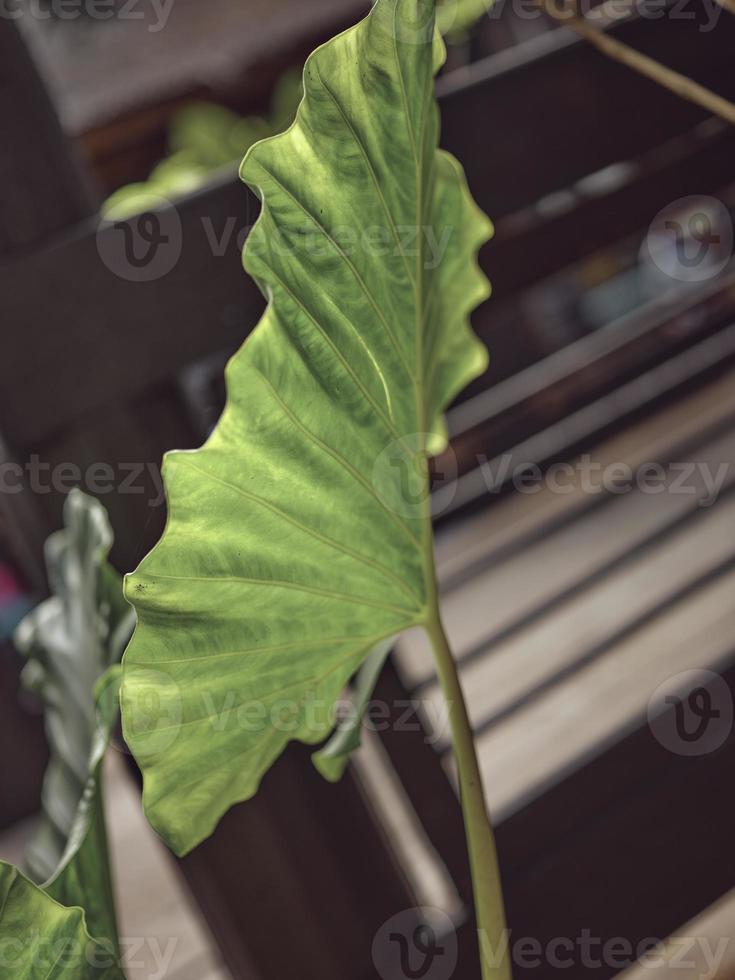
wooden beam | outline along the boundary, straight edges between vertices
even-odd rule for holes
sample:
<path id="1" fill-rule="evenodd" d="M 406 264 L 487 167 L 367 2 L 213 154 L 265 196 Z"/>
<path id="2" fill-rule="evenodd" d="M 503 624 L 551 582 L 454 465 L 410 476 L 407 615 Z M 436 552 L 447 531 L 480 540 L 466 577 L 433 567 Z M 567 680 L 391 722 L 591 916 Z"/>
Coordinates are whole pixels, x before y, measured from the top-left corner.
<path id="1" fill-rule="evenodd" d="M 4 15 L 0 20 L 0 109 L 4 138 L 9 144 L 0 155 L 0 185 L 4 190 L 0 202 L 0 259 L 31 249 L 48 238 L 94 214 L 97 201 L 78 163 L 73 147 L 65 138 L 48 95 L 38 75 L 14 20 Z"/>
<path id="2" fill-rule="evenodd" d="M 0 408 L 6 434 L 17 448 L 36 445 L 85 417 L 176 375 L 182 368 L 216 350 L 234 350 L 258 320 L 263 304 L 256 287 L 241 270 L 238 232 L 247 228 L 259 211 L 255 198 L 232 176 L 177 204 L 181 252 L 172 270 L 149 282 L 131 282 L 107 266 L 100 253 L 113 254 L 123 232 L 110 228 L 100 234 L 95 221 L 40 253 L 0 268 L 1 323 L 7 339 L 0 367 Z M 465 163 L 477 201 L 492 215 L 499 218 L 622 158 L 649 153 L 662 142 L 688 135 L 704 114 L 590 49 L 581 41 L 571 43 L 558 31 L 443 79 L 440 86 L 445 142 Z M 723 17 L 715 33 L 699 34 L 694 23 L 672 19 L 624 23 L 617 29 L 621 37 L 679 65 L 715 78 L 723 91 L 735 90 L 735 77 L 730 56 L 735 39 L 735 18 Z M 499 289 L 515 290 L 577 256 L 586 243 L 573 212 L 541 227 L 537 248 L 526 249 L 535 236 L 501 233 L 486 253 L 490 274 L 497 266 Z M 580 222 L 598 249 L 622 230 L 647 223 L 653 216 L 645 191 L 656 184 L 656 167 L 639 193 L 634 184 L 582 206 Z M 675 172 L 663 164 L 661 185 L 676 193 L 715 192 L 734 152 L 730 136 L 713 141 L 712 150 L 693 144 L 696 166 L 690 171 L 681 160 Z M 25 394 L 22 405 L 12 394 L 19 383 Z"/>

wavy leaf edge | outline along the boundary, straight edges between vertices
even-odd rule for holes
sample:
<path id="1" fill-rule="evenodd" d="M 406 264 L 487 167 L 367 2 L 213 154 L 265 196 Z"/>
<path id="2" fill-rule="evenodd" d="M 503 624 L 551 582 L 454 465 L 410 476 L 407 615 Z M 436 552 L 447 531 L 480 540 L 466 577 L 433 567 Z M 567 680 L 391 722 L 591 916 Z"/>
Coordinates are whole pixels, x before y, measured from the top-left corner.
<path id="1" fill-rule="evenodd" d="M 240 169 L 241 178 L 255 191 L 261 202 L 261 210 L 243 250 L 243 258 L 246 269 L 259 285 L 267 300 L 266 309 L 260 321 L 228 363 L 226 370 L 227 401 L 222 417 L 211 435 L 199 449 L 168 452 L 162 466 L 168 514 L 163 535 L 144 561 L 159 553 L 176 522 L 177 503 L 172 494 L 173 475 L 171 471 L 185 457 L 191 457 L 215 444 L 223 420 L 232 409 L 236 386 L 232 375 L 244 350 L 252 343 L 274 304 L 274 297 L 269 285 L 263 286 L 261 279 L 248 265 L 253 243 L 264 222 L 268 203 L 267 193 L 249 174 L 250 166 L 264 146 L 288 138 L 298 130 L 305 110 L 309 103 L 309 71 L 322 54 L 343 39 L 362 29 L 373 17 L 377 8 L 392 3 L 397 7 L 403 0 L 378 0 L 372 10 L 360 21 L 321 45 L 309 56 L 304 67 L 304 94 L 293 122 L 286 131 L 261 141 L 250 148 Z M 136 590 L 142 590 L 142 583 L 134 581 L 143 563 L 138 570 L 125 578 L 125 597 L 138 611 L 139 617 L 132 640 L 124 658 L 125 678 L 122 690 L 123 732 L 141 768 L 144 785 L 144 808 L 149 822 L 179 855 L 185 854 L 210 834 L 230 807 L 255 795 L 267 771 L 292 739 L 314 745 L 325 740 L 334 725 L 306 736 L 302 733 L 287 740 L 273 752 L 269 762 L 246 791 L 228 795 L 225 799 L 211 802 L 207 816 L 195 832 L 170 826 L 157 812 L 160 799 L 154 796 L 152 786 L 155 764 L 148 763 L 133 747 L 137 737 L 132 731 L 126 706 L 128 667 L 131 652 L 145 626 L 145 615 L 136 604 Z M 485 370 L 488 362 L 486 348 L 472 331 L 469 322 L 469 313 L 490 295 L 490 286 L 480 268 L 477 251 L 493 234 L 492 223 L 477 206 L 471 196 L 460 163 L 438 146 L 435 150 L 437 158 L 447 163 L 454 171 L 473 222 L 473 289 L 466 299 L 460 327 L 467 350 L 473 350 L 473 360 L 467 364 L 460 384 L 455 378 L 453 395 Z M 396 635 L 395 623 L 365 640 L 369 640 L 358 656 L 350 656 L 350 666 L 342 680 L 340 690 L 374 648 Z M 429 605 L 425 600 L 414 611 L 412 618 L 401 623 L 399 632 L 425 624 Z M 438 35 L 434 34 L 433 51 L 433 74 L 443 62 L 444 47 Z M 429 433 L 440 431 L 441 414 L 433 431 L 428 424 Z M 437 440 L 430 449 L 441 449 L 441 440 Z"/>

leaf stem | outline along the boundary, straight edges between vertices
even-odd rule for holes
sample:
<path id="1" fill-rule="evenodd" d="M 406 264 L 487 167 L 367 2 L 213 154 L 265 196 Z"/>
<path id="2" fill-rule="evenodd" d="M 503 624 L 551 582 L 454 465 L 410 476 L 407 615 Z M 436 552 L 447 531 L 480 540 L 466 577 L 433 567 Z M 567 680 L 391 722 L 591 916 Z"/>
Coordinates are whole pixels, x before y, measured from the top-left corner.
<path id="1" fill-rule="evenodd" d="M 607 33 L 601 28 L 590 22 L 590 17 L 576 13 L 573 6 L 560 8 L 556 0 L 536 0 L 541 9 L 552 19 L 571 29 L 607 56 L 636 71 L 682 98 L 694 103 L 731 124 L 735 126 L 735 105 L 731 102 L 688 77 L 660 63 Z M 719 5 L 735 13 L 734 0 L 718 0 Z M 593 14 L 601 9 L 597 7 Z"/>
<path id="2" fill-rule="evenodd" d="M 98 850 L 97 855 L 101 870 L 101 876 L 104 881 L 104 907 L 107 911 L 107 930 L 109 934 L 103 937 L 93 937 L 99 939 L 106 939 L 113 946 L 115 955 L 119 962 L 122 956 L 122 950 L 119 932 L 118 918 L 113 881 L 113 873 L 107 826 L 104 784 L 104 763 L 100 767 L 97 791 L 98 795 L 94 816 L 94 831 L 96 838 Z"/>
<path id="3" fill-rule="evenodd" d="M 459 779 L 460 793 L 471 870 L 480 956 L 483 980 L 511 980 L 511 970 L 500 878 L 493 832 L 486 805 L 473 734 L 455 662 L 435 603 L 435 613 L 426 627 L 434 652 L 439 677 L 448 708 L 453 744 Z"/>

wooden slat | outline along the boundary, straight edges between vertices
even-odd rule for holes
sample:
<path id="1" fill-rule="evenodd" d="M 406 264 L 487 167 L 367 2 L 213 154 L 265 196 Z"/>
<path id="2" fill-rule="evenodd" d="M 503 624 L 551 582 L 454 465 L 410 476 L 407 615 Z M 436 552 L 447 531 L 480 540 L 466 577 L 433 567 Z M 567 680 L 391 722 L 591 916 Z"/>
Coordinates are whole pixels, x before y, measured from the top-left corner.
<path id="1" fill-rule="evenodd" d="M 305 45 L 314 46 L 361 17 L 366 9 L 361 0 L 313 0 L 307 7 L 298 0 L 243 0 L 235 5 L 228 0 L 210 0 L 204 5 L 195 0 L 179 0 L 162 8 L 167 18 L 161 20 L 157 7 L 151 4 L 129 8 L 136 16 L 122 16 L 115 22 L 92 22 L 81 44 L 74 25 L 61 24 L 62 31 L 42 30 L 49 25 L 41 23 L 35 41 L 43 56 L 43 69 L 57 95 L 60 112 L 70 132 L 83 134 L 128 114 L 143 117 L 146 109 L 203 88 L 231 91 L 236 80 L 246 89 L 248 81 L 257 85 L 257 69 L 268 73 L 269 64 L 278 63 L 284 54 Z"/>
<path id="2" fill-rule="evenodd" d="M 51 234 L 60 232 L 94 213 L 97 202 L 85 182 L 72 148 L 65 139 L 48 96 L 35 70 L 14 19 L 3 16 L 0 20 L 0 117 L 3 122 L 3 139 L 9 143 L 0 155 L 0 184 L 4 189 L 0 204 L 0 259 L 38 245 Z"/>
<path id="3" fill-rule="evenodd" d="M 123 938 L 126 953 L 125 972 L 127 980 L 147 980 L 162 973 L 171 980 L 201 980 L 207 971 L 221 967 L 216 945 L 166 848 L 145 819 L 137 786 L 131 778 L 116 745 L 109 752 L 105 766 L 105 789 L 106 815 L 120 934 Z"/>
<path id="4" fill-rule="evenodd" d="M 105 404 L 129 398 L 211 352 L 236 346 L 257 321 L 263 302 L 241 269 L 239 251 L 234 235 L 224 255 L 215 259 L 202 220 L 219 237 L 228 226 L 245 227 L 258 211 L 254 200 L 236 182 L 228 180 L 178 205 L 185 231 L 181 257 L 171 273 L 153 283 L 130 283 L 113 275 L 98 257 L 95 227 L 80 228 L 77 235 L 19 265 L 0 269 L 3 322 L 16 340 L 0 365 L 0 408 L 9 440 L 21 448 L 49 435 L 49 419 L 58 431 Z M 654 87 L 650 90 L 633 75 L 583 46 L 555 38 L 540 59 L 535 48 L 514 54 L 512 62 L 478 67 L 467 77 L 445 81 L 442 102 L 445 142 L 470 168 L 470 183 L 481 204 L 496 218 L 625 155 L 643 153 L 661 141 L 690 130 L 702 115 Z M 697 24 L 672 20 L 637 22 L 618 28 L 622 36 L 689 68 L 701 62 L 726 90 L 732 77 L 728 67 L 735 20 L 722 18 L 717 32 L 695 38 L 705 46 L 694 53 L 691 33 Z M 7 394 L 20 379 L 28 396 L 23 412 Z M 604 90 L 608 114 L 603 125 L 597 113 L 602 102 L 598 90 Z M 543 146 L 544 166 L 536 166 L 535 146 Z M 58 400 L 55 386 L 64 383 L 65 399 Z M 95 356 L 102 343 L 108 353 L 103 361 Z M 589 86 L 577 83 L 588 71 Z M 504 134 L 496 140 L 488 140 L 487 133 Z M 526 122 L 517 133 L 517 118 Z M 517 143 L 530 138 L 534 146 Z M 63 313 L 74 308 L 73 318 Z M 86 270 L 81 284 L 79 270 Z"/>
<path id="5" fill-rule="evenodd" d="M 34 254 L 19 268 L 0 269 L 3 329 L 6 334 L 4 355 L 0 362 L 1 387 L 0 407 L 5 435 L 14 446 L 26 447 L 59 436 L 69 425 L 106 407 L 137 399 L 146 389 L 171 379 L 184 367 L 214 351 L 236 347 L 243 340 L 263 305 L 253 281 L 243 273 L 236 236 L 256 215 L 254 199 L 237 184 L 229 183 L 219 189 L 189 198 L 178 207 L 184 229 L 180 259 L 168 275 L 151 282 L 131 282 L 115 274 L 101 261 L 96 238 L 96 227 L 82 229 L 80 237 Z M 214 255 L 211 243 L 229 230 L 232 237 L 222 257 Z M 120 232 L 108 229 L 106 237 L 120 236 Z M 23 400 L 13 395 L 22 390 Z"/>
<path id="6" fill-rule="evenodd" d="M 576 598 L 570 600 L 512 638 L 489 649 L 486 657 L 474 660 L 463 673 L 467 685 L 470 710 L 478 725 L 484 728 L 489 718 L 503 718 L 506 712 L 564 672 L 564 680 L 554 681 L 560 686 L 570 680 L 569 672 L 579 669 L 580 663 L 607 656 L 630 632 L 652 616 L 665 617 L 672 596 L 678 598 L 692 583 L 735 555 L 735 505 L 731 498 L 705 517 L 669 538 L 651 553 L 646 553 L 618 572 L 608 575 L 591 590 L 581 587 Z M 570 541 L 570 547 L 544 567 L 564 576 L 564 559 L 573 560 L 575 544 Z M 583 555 L 597 543 L 588 541 L 578 552 Z M 486 604 L 491 603 L 493 594 L 492 589 L 486 593 Z"/>
<path id="7" fill-rule="evenodd" d="M 672 980 L 676 977 L 682 980 L 732 980 L 735 976 L 735 943 L 732 936 L 735 917 L 735 890 L 709 908 L 700 916 L 683 926 L 674 936 L 668 937 L 656 962 L 643 962 L 627 971 L 621 976 L 621 980 Z"/>
<path id="8" fill-rule="evenodd" d="M 573 493 L 560 495 L 543 486 L 538 494 L 529 495 L 515 494 L 501 498 L 478 514 L 462 521 L 457 520 L 438 533 L 436 539 L 438 569 L 441 582 L 445 588 L 472 575 L 477 567 L 492 565 L 529 538 L 542 533 L 543 528 L 572 520 L 578 514 L 587 497 L 578 479 Z M 604 467 L 619 461 L 627 463 L 634 471 L 648 461 L 667 462 L 681 458 L 709 438 L 706 434 L 729 426 L 731 417 L 735 414 L 735 371 L 728 371 L 720 378 L 682 397 L 675 402 L 624 428 L 621 432 L 590 449 L 590 457 Z"/>
<path id="9" fill-rule="evenodd" d="M 160 537 L 165 523 L 166 510 L 160 477 L 160 465 L 164 453 L 174 446 L 183 449 L 191 448 L 203 441 L 192 424 L 176 385 L 170 383 L 154 387 L 124 405 L 105 405 L 81 427 L 72 429 L 34 448 L 46 465 L 61 474 L 71 462 L 81 476 L 79 483 L 82 490 L 98 496 L 107 511 L 115 533 L 111 559 L 116 567 L 123 571 L 131 570 Z M 49 526 L 60 527 L 64 500 L 73 481 L 34 496 Z M 113 477 L 108 483 L 94 481 L 102 465 Z M 48 487 L 48 473 L 44 478 L 44 486 Z"/>
<path id="10" fill-rule="evenodd" d="M 735 883 L 735 869 L 722 858 L 729 832 L 728 821 L 715 801 L 726 792 L 723 782 L 735 739 L 713 759 L 687 760 L 672 756 L 655 741 L 646 719 L 647 701 L 660 682 L 679 671 L 701 666 L 727 672 L 732 656 L 734 570 L 712 573 L 721 557 L 731 563 L 735 545 L 735 504 L 729 495 L 617 571 L 586 587 L 586 575 L 692 508 L 696 499 L 669 494 L 612 497 L 590 517 L 578 516 L 586 498 L 580 488 L 567 498 L 544 490 L 537 496 L 511 495 L 475 517 L 446 528 L 439 536 L 438 560 L 447 592 L 442 603 L 451 635 L 461 655 L 476 628 L 478 637 L 524 614 L 567 581 L 581 583 L 579 598 L 571 597 L 544 618 L 495 647 L 489 659 L 462 669 L 464 687 L 476 719 L 508 703 L 602 640 L 610 640 L 604 654 L 542 692 L 479 738 L 488 801 L 494 814 L 510 924 L 515 938 L 528 936 L 543 942 L 559 936 L 579 937 L 585 928 L 605 941 L 622 935 L 634 943 L 650 935 L 665 936 Z M 730 373 L 625 430 L 592 453 L 601 463 L 696 460 L 714 469 L 735 459 L 732 429 L 735 389 Z M 450 820 L 434 832 L 462 884 L 464 856 L 459 830 Z M 409 672 L 399 655 L 398 664 L 410 685 L 432 671 L 414 637 L 403 638 L 400 647 L 413 646 Z M 419 809 L 431 810 L 434 789 L 412 784 L 412 760 L 393 755 Z M 435 688 L 421 690 L 430 741 L 437 736 L 430 723 L 439 723 L 446 739 L 445 714 Z M 472 926 L 460 929 L 462 964 L 472 963 Z M 517 967 L 513 975 L 552 978 L 557 971 Z M 612 976 L 614 969 L 586 970 L 577 962 L 574 976 Z M 688 888 L 675 888 L 671 868 L 679 866 Z M 474 576 L 484 577 L 484 587 L 471 594 Z M 667 596 L 680 590 L 679 602 L 666 606 Z M 704 573 L 700 588 L 689 588 L 699 571 Z"/>
<path id="11" fill-rule="evenodd" d="M 693 128 L 707 114 L 605 56 L 562 29 L 459 71 L 442 83 L 444 143 L 462 160 L 479 204 L 497 220 L 614 163 L 632 159 Z M 671 16 L 660 19 L 637 18 L 618 26 L 614 33 L 624 42 L 731 98 L 735 95 L 735 77 L 730 54 L 735 36 L 735 21 L 722 15 L 711 33 L 698 30 L 705 9 L 696 7 L 693 20 Z"/>
<path id="12" fill-rule="evenodd" d="M 732 483 L 731 463 L 735 455 L 735 437 L 731 433 L 715 438 L 706 434 L 724 424 L 731 430 L 735 413 L 735 388 L 731 374 L 669 410 L 665 410 L 589 453 L 590 461 L 602 471 L 618 464 L 629 467 L 632 474 L 650 462 L 665 466 L 688 463 L 694 471 L 687 478 L 688 494 L 673 493 L 676 468 L 668 474 L 666 492 L 651 495 L 635 488 L 622 496 L 602 489 L 586 491 L 577 470 L 569 480 L 570 493 L 557 493 L 552 485 L 543 486 L 537 494 L 514 494 L 439 537 L 437 550 L 443 614 L 456 654 L 461 658 L 488 641 L 505 642 L 503 634 L 554 597 L 600 573 L 602 589 L 606 584 L 605 570 L 650 536 L 694 509 L 693 527 L 702 527 L 708 514 L 696 505 L 707 493 L 701 470 Z M 419 635 L 411 635 L 400 642 L 402 668 L 411 687 L 433 676 L 432 661 Z M 619 575 L 629 575 L 630 564 L 622 564 Z"/>
<path id="13" fill-rule="evenodd" d="M 649 937 L 666 938 L 730 890 L 735 882 L 735 862 L 732 857 L 730 812 L 735 800 L 735 785 L 729 775 L 735 762 L 735 732 L 718 751 L 689 759 L 670 752 L 657 741 L 643 717 L 627 735 L 578 766 L 502 822 L 497 835 L 510 926 L 515 937 L 534 937 L 544 946 L 556 937 L 583 938 L 583 932 L 604 942 L 622 937 L 633 945 Z M 615 966 L 585 967 L 579 959 L 570 975 L 607 980 L 617 972 Z M 551 980 L 559 969 L 515 966 L 514 980 L 535 977 Z M 732 695 L 735 691 L 735 667 L 732 656 L 718 667 Z M 613 681 L 608 700 L 619 693 Z"/>
<path id="14" fill-rule="evenodd" d="M 327 784 L 311 765 L 308 747 L 292 745 L 268 773 L 256 799 L 230 810 L 211 837 L 183 860 L 182 867 L 200 902 L 230 970 L 237 976 L 248 976 L 249 963 L 266 977 L 290 976 L 296 956 L 299 976 L 305 980 L 343 979 L 347 966 L 354 980 L 371 980 L 370 942 L 386 916 L 386 911 L 412 907 L 416 902 L 391 855 L 390 846 L 370 814 L 350 772 L 338 785 Z"/>
<path id="15" fill-rule="evenodd" d="M 605 191 L 572 193 L 567 209 L 549 216 L 530 210 L 521 215 L 511 215 L 496 221 L 496 235 L 484 251 L 483 263 L 499 301 L 488 309 L 488 316 L 501 330 L 508 317 L 506 301 L 515 294 L 546 276 L 551 275 L 615 241 L 640 232 L 664 206 L 703 189 L 727 188 L 732 183 L 735 154 L 735 130 L 726 124 L 710 120 L 689 134 L 677 137 L 652 151 L 627 169 L 627 176 L 619 185 Z"/>
<path id="16" fill-rule="evenodd" d="M 491 809 L 496 815 L 518 808 L 520 803 L 536 793 L 537 788 L 558 779 L 583 756 L 616 738 L 644 713 L 647 703 L 658 686 L 676 673 L 694 668 L 712 669 L 730 648 L 735 627 L 735 610 L 730 600 L 735 582 L 735 572 L 730 572 L 611 650 L 604 656 L 537 700 L 529 708 L 518 712 L 480 740 L 479 751 Z"/>

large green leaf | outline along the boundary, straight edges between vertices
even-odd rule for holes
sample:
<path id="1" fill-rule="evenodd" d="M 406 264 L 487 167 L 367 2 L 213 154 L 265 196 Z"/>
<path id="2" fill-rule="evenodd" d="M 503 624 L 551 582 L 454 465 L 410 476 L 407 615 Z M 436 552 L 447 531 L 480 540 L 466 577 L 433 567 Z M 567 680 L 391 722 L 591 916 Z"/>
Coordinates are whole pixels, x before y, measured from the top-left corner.
<path id="1" fill-rule="evenodd" d="M 49 537 L 46 546 L 46 560 L 52 596 L 35 609 L 16 629 L 15 644 L 28 658 L 23 680 L 44 700 L 46 729 L 51 756 L 44 780 L 42 820 L 26 854 L 27 871 L 35 882 L 63 905 L 84 907 L 92 935 L 114 945 L 116 937 L 115 916 L 107 853 L 100 769 L 118 710 L 119 660 L 133 626 L 133 613 L 123 600 L 121 579 L 106 562 L 113 536 L 103 507 L 93 499 L 76 490 L 67 497 L 64 513 L 65 528 Z"/>
<path id="2" fill-rule="evenodd" d="M 410 627 L 425 624 L 435 605 L 431 528 L 427 495 L 427 449 L 438 446 L 443 410 L 466 383 L 484 370 L 487 353 L 469 329 L 469 312 L 489 294 L 475 257 L 492 228 L 471 200 L 460 165 L 438 148 L 439 122 L 432 81 L 443 52 L 434 37 L 434 2 L 379 0 L 365 20 L 314 52 L 304 68 L 305 97 L 291 129 L 250 149 L 241 174 L 262 200 L 262 212 L 246 246 L 244 262 L 270 303 L 259 325 L 227 368 L 228 404 L 216 430 L 202 450 L 167 454 L 164 469 L 170 516 L 163 539 L 126 583 L 126 595 L 138 609 L 138 627 L 125 657 L 122 702 L 125 736 L 144 773 L 144 802 L 150 822 L 182 854 L 202 840 L 232 803 L 249 797 L 290 738 L 315 745 L 333 727 L 332 707 L 343 687 L 376 645 Z"/>
<path id="3" fill-rule="evenodd" d="M 88 933 L 82 909 L 62 906 L 13 866 L 0 861 L 0 980 L 125 980 L 117 959 L 108 948 L 92 939 Z"/>

